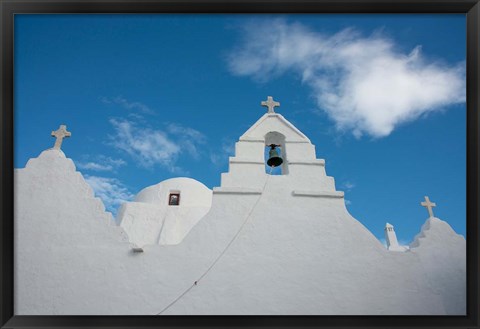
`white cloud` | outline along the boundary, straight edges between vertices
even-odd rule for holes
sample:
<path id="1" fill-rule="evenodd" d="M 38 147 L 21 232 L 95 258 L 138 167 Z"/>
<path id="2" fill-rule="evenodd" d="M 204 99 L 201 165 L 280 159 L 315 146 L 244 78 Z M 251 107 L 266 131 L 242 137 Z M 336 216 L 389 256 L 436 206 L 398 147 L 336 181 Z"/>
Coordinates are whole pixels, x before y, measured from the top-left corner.
<path id="1" fill-rule="evenodd" d="M 94 191 L 96 196 L 102 199 L 106 209 L 111 212 L 115 214 L 119 206 L 124 202 L 132 200 L 134 196 L 118 179 L 86 175 L 85 179 Z"/>
<path id="2" fill-rule="evenodd" d="M 148 127 L 139 127 L 133 122 L 125 120 L 111 119 L 110 122 L 113 126 L 115 130 L 115 135 L 110 136 L 110 144 L 128 154 L 141 165 L 145 167 L 151 167 L 157 164 L 165 167 L 172 172 L 177 172 L 181 169 L 176 166 L 177 159 L 182 153 L 186 152 L 195 158 L 199 158 L 199 153 L 197 149 L 197 144 L 205 143 L 205 137 L 199 132 L 194 129 L 172 124 L 167 127 L 166 131 L 152 129 Z"/>
<path id="3" fill-rule="evenodd" d="M 118 96 L 113 98 L 105 97 L 101 97 L 100 99 L 103 103 L 108 104 L 116 104 L 128 110 L 137 110 L 143 113 L 148 114 L 154 114 L 154 111 L 152 110 L 146 105 L 140 102 L 134 101 L 133 102 L 126 99 L 121 96 Z"/>
<path id="4" fill-rule="evenodd" d="M 348 191 L 352 190 L 355 186 L 356 185 L 348 181 L 347 181 L 343 183 L 342 186 L 346 191 Z"/>
<path id="5" fill-rule="evenodd" d="M 320 110 L 325 111 L 335 123 L 337 129 L 341 131 L 350 131 L 357 137 L 368 134 L 374 137 L 383 137 L 388 135 L 400 124 L 414 120 L 430 112 L 442 110 L 445 106 L 465 101 L 465 62 L 459 63 L 453 66 L 427 60 L 422 57 L 420 45 L 408 53 L 402 53 L 392 40 L 378 34 L 366 37 L 351 29 L 346 29 L 333 35 L 325 35 L 314 32 L 301 24 L 289 24 L 282 20 L 260 21 L 244 26 L 244 39 L 228 58 L 229 69 L 236 75 L 251 76 L 260 81 L 265 81 L 289 71 L 295 72 L 312 91 Z"/>
<path id="6" fill-rule="evenodd" d="M 178 124 L 171 123 L 167 125 L 167 131 L 171 134 L 175 135 L 184 149 L 193 157 L 197 160 L 200 156 L 200 152 L 198 151 L 197 144 L 205 144 L 206 140 L 205 136 L 197 130 L 187 127 L 182 126 Z"/>
<path id="7" fill-rule="evenodd" d="M 100 155 L 100 156 L 97 157 L 96 161 L 81 162 L 77 162 L 77 165 L 80 169 L 96 171 L 114 171 L 118 168 L 125 165 L 126 163 L 124 160 L 120 159 L 113 159 L 113 158 Z"/>
<path id="8" fill-rule="evenodd" d="M 134 123 L 124 120 L 111 119 L 110 122 L 114 127 L 116 131 L 116 136 L 111 136 L 111 144 L 117 148 L 126 152 L 134 159 L 140 162 L 144 167 L 150 167 L 155 164 L 160 164 L 169 168 L 173 171 L 176 160 L 181 151 L 180 146 L 170 140 L 164 132 L 142 127 L 143 128 L 136 127 Z"/>

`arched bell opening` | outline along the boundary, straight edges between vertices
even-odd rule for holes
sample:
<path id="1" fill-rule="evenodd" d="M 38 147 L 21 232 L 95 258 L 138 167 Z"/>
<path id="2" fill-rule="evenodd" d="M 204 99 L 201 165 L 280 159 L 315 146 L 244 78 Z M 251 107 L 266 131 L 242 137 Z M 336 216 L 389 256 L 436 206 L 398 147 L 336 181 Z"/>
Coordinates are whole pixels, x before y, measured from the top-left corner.
<path id="1" fill-rule="evenodd" d="M 278 132 L 270 132 L 265 135 L 265 150 L 264 154 L 265 162 L 265 170 L 267 174 L 276 175 L 284 175 L 288 173 L 288 167 L 286 159 L 286 153 L 285 136 Z"/>

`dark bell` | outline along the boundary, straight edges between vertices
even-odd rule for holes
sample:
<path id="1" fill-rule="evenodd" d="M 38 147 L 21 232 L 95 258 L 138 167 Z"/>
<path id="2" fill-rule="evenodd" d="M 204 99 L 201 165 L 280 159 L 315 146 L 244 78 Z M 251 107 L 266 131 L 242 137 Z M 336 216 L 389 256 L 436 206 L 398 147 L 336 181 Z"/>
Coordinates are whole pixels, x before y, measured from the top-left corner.
<path id="1" fill-rule="evenodd" d="M 275 156 L 274 157 L 270 157 L 267 161 L 267 165 L 271 167 L 276 167 L 280 166 L 283 162 L 283 159 L 281 157 Z"/>
<path id="2" fill-rule="evenodd" d="M 269 152 L 269 158 L 267 161 L 267 165 L 271 167 L 276 167 L 280 166 L 283 162 L 283 159 L 279 156 L 279 152 L 278 151 L 275 147 L 277 146 L 273 144 L 270 145 L 271 148 Z"/>

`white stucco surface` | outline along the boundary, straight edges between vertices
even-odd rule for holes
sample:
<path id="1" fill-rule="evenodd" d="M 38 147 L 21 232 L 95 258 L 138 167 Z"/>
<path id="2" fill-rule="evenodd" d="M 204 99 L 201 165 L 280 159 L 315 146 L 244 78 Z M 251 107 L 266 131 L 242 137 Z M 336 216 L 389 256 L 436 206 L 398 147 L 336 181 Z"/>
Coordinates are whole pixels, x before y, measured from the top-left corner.
<path id="1" fill-rule="evenodd" d="M 166 180 L 158 184 L 146 188 L 139 192 L 134 202 L 128 202 L 122 205 L 117 215 L 120 225 L 128 235 L 130 240 L 134 245 L 142 247 L 149 244 L 173 245 L 181 242 L 195 224 L 210 211 L 212 199 L 212 191 L 203 184 L 191 178 L 180 177 Z M 168 204 L 168 198 L 171 193 L 177 193 L 181 196 L 179 205 L 172 206 Z"/>
<path id="2" fill-rule="evenodd" d="M 465 281 L 466 271 L 466 241 L 464 237 L 455 233 L 448 223 L 435 217 L 430 217 L 423 225 L 420 232 L 414 239 L 410 246 L 411 252 L 419 257 L 421 264 L 427 269 L 426 274 L 429 281 L 435 283 L 432 287 L 433 291 L 441 296 L 446 309 L 452 314 L 465 314 L 466 306 L 466 285 Z"/>
<path id="3" fill-rule="evenodd" d="M 71 161 L 61 151 L 49 150 L 28 162 L 26 168 L 15 170 L 15 313 L 19 315 L 122 314 L 154 315 L 181 314 L 241 314 L 406 315 L 465 315 L 465 239 L 454 232 L 447 223 L 436 218 L 429 218 L 408 250 L 404 252 L 390 252 L 357 220 L 348 213 L 341 191 L 336 190 L 333 178 L 326 175 L 325 161 L 316 159 L 314 147 L 307 138 L 279 114 L 265 114 L 237 143 L 235 156 L 230 159 L 229 172 L 222 174 L 221 186 L 214 188 L 210 209 L 176 245 L 146 244 L 142 253 L 134 253 L 126 235 L 105 211 Z M 284 162 L 287 175 L 271 176 L 265 173 L 263 156 L 266 136 L 274 140 L 283 139 Z M 124 211 L 143 212 L 140 221 L 156 214 L 155 199 L 163 182 L 146 189 Z M 149 230 L 144 227 L 137 230 L 145 235 Z"/>

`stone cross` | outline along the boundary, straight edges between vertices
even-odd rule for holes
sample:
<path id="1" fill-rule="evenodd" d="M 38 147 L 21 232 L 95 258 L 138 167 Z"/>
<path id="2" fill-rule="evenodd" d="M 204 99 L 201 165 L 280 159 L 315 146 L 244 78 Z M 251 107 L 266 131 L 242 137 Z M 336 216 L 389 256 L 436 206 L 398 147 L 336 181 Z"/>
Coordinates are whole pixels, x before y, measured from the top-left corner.
<path id="1" fill-rule="evenodd" d="M 60 150 L 63 139 L 64 138 L 69 137 L 71 136 L 71 132 L 68 132 L 66 129 L 66 125 L 60 125 L 59 129 L 55 131 L 52 131 L 51 136 L 56 137 L 56 140 L 53 149 L 57 149 Z"/>
<path id="2" fill-rule="evenodd" d="M 271 96 L 268 96 L 267 99 L 267 101 L 262 101 L 260 105 L 268 107 L 268 112 L 266 113 L 275 113 L 274 109 L 276 106 L 280 106 L 280 104 L 279 102 L 275 102 Z"/>
<path id="3" fill-rule="evenodd" d="M 431 202 L 430 201 L 428 196 L 425 196 L 425 202 L 421 202 L 421 206 L 427 207 L 429 214 L 430 217 L 434 217 L 432 207 L 435 207 L 436 205 L 435 203 Z"/>

